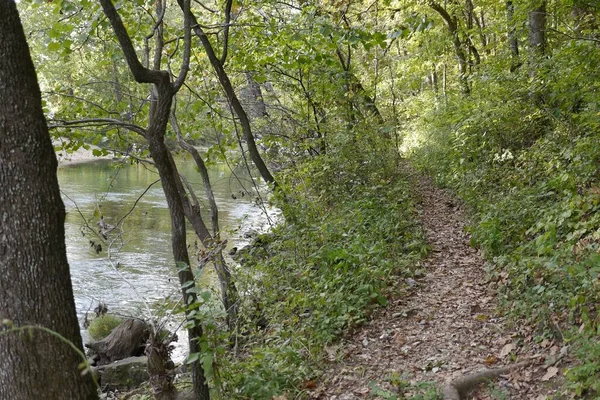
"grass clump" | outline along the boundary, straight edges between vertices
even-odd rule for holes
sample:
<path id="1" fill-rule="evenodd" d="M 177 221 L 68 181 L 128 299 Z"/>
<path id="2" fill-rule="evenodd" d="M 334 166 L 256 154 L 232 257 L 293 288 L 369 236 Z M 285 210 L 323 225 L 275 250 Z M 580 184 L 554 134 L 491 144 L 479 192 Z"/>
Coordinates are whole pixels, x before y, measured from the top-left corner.
<path id="1" fill-rule="evenodd" d="M 96 341 L 101 340 L 108 336 L 114 328 L 115 328 L 123 322 L 122 318 L 119 317 L 112 314 L 103 314 L 91 320 L 89 326 L 87 330 L 91 337 Z"/>

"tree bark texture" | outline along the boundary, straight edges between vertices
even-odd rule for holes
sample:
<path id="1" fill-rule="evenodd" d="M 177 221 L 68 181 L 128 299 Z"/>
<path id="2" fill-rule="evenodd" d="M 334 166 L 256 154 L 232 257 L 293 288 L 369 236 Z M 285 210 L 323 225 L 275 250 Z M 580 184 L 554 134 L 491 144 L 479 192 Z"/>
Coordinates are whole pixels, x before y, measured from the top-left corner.
<path id="1" fill-rule="evenodd" d="M 82 347 L 66 254 L 64 231 L 65 210 L 60 195 L 56 174 L 57 164 L 42 108 L 40 92 L 35 71 L 15 4 L 12 0 L 0 0 L 0 95 L 0 320 L 10 320 L 15 326 L 36 325 L 45 327 L 61 335 L 78 348 Z M 82 378 L 78 365 L 84 361 L 70 346 L 51 334 L 37 330 L 29 332 L 0 332 L 0 400 L 58 399 L 97 399 L 97 391 L 90 374 Z"/>
<path id="2" fill-rule="evenodd" d="M 530 45 L 533 55 L 544 55 L 546 51 L 546 37 L 545 33 L 546 29 L 546 1 L 542 0 L 540 5 L 532 10 L 529 14 L 530 40 Z"/>

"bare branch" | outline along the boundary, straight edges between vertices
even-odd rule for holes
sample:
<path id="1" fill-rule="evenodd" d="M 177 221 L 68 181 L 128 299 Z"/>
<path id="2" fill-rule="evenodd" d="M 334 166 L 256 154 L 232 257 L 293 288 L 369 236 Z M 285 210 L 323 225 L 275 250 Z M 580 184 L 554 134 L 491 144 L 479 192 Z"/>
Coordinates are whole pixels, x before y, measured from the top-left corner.
<path id="1" fill-rule="evenodd" d="M 228 52 L 229 32 L 229 26 L 231 19 L 231 14 L 232 4 L 233 0 L 226 0 L 225 13 L 225 21 L 224 36 L 222 54 L 220 60 L 221 64 L 225 64 Z"/>
<path id="2" fill-rule="evenodd" d="M 179 75 L 173 85 L 173 93 L 178 92 L 185 80 L 189 69 L 190 58 L 191 40 L 191 21 L 190 0 L 183 0 L 184 26 L 184 51 L 183 55 L 182 66 Z"/>
<path id="3" fill-rule="evenodd" d="M 132 124 L 121 121 L 116 119 L 106 118 L 90 118 L 88 119 L 83 119 L 67 121 L 63 120 L 52 120 L 48 122 L 53 122 L 48 125 L 48 129 L 53 129 L 69 127 L 96 126 L 104 126 L 109 125 L 118 126 L 129 130 L 139 134 L 145 138 L 147 133 L 145 129 L 137 125 Z"/>
<path id="4" fill-rule="evenodd" d="M 84 98 L 67 93 L 61 92 L 49 91 L 48 94 L 72 98 L 83 102 L 99 109 L 107 114 L 111 115 L 110 114 L 119 116 L 121 114 L 118 112 L 114 111 L 110 111 L 106 109 L 100 105 Z"/>

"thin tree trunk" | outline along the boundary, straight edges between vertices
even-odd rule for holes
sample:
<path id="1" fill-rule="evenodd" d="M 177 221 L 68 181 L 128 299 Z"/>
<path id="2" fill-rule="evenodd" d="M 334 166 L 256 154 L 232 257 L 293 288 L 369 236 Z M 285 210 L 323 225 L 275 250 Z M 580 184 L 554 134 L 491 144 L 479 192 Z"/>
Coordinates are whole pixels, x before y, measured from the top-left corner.
<path id="1" fill-rule="evenodd" d="M 258 117 L 264 117 L 268 116 L 268 114 L 262 93 L 260 85 L 256 83 L 253 76 L 253 72 L 247 71 L 245 74 L 250 93 L 252 98 L 253 104 L 252 106 L 255 111 L 255 115 Z"/>
<path id="2" fill-rule="evenodd" d="M 218 78 L 230 104 L 238 118 L 244 134 L 250 157 L 263 179 L 268 183 L 270 183 L 277 187 L 277 182 L 267 167 L 258 150 L 252 131 L 249 119 L 235 92 L 223 65 L 215 53 L 211 43 L 193 14 L 191 17 L 192 21 L 193 31 L 200 40 L 205 50 L 209 60 Z M 183 0 L 177 0 L 181 8 L 183 8 Z"/>
<path id="3" fill-rule="evenodd" d="M 470 94 L 470 87 L 468 81 L 468 73 L 467 69 L 468 67 L 467 58 L 461 41 L 459 36 L 457 20 L 455 16 L 449 14 L 446 9 L 433 1 L 429 1 L 429 6 L 441 16 L 445 23 L 452 37 L 453 44 L 458 61 L 459 71 L 459 77 L 461 84 L 463 94 L 468 95 Z"/>
<path id="4" fill-rule="evenodd" d="M 192 155 L 204 183 L 205 194 L 209 202 L 210 213 L 213 230 L 212 236 L 205 234 L 205 227 L 201 227 L 197 233 L 205 248 L 210 249 L 217 244 L 215 241 L 219 241 L 220 236 L 218 218 L 218 210 L 207 169 L 204 161 L 197 150 L 183 139 L 180 127 L 174 115 L 171 115 L 171 121 L 172 127 L 176 133 L 178 141 L 182 148 Z M 236 328 L 237 314 L 238 292 L 230 271 L 222 253 L 222 249 L 219 248 L 213 260 L 220 284 L 221 290 L 222 302 L 227 314 L 227 321 L 230 332 L 234 333 Z M 195 221 L 199 218 L 200 210 L 196 200 L 195 204 L 191 207 L 187 207 L 188 211 L 185 214 L 194 213 L 197 217 L 189 216 L 188 220 Z"/>
<path id="5" fill-rule="evenodd" d="M 35 329 L 18 332 L 3 332 L 0 336 L 0 400 L 58 399 L 97 399 L 97 391 L 90 374 L 82 376 L 78 366 L 84 361 L 75 349 L 83 350 L 76 313 L 66 252 L 64 230 L 65 211 L 56 176 L 57 164 L 42 108 L 41 97 L 34 67 L 15 3 L 10 0 L 0 0 L 0 102 L 0 321 L 4 321 L 0 331 L 32 325 L 43 327 L 56 333 L 71 344 L 64 342 L 51 333 Z"/>
<path id="6" fill-rule="evenodd" d="M 506 4 L 507 19 L 508 31 L 508 42 L 511 54 L 512 61 L 510 71 L 513 72 L 518 69 L 521 64 L 519 61 L 519 50 L 518 39 L 516 34 L 516 30 L 514 18 L 514 6 L 512 1 L 507 1 Z"/>
<path id="7" fill-rule="evenodd" d="M 363 100 L 364 106 L 368 113 L 375 117 L 377 123 L 381 124 L 385 123 L 383 117 L 375 103 L 375 100 L 369 96 L 359 79 L 351 70 L 350 57 L 345 60 L 341 50 L 337 47 L 336 52 L 338 58 L 346 77 L 348 90 L 358 95 Z"/>
<path id="8" fill-rule="evenodd" d="M 170 213 L 171 223 L 172 250 L 178 272 L 184 303 L 189 306 L 198 300 L 194 291 L 195 285 L 187 248 L 185 215 L 183 197 L 185 197 L 185 191 L 173 159 L 164 141 L 164 137 L 169 119 L 173 98 L 184 82 L 189 65 L 190 33 L 189 35 L 190 23 L 189 0 L 181 5 L 184 15 L 184 54 L 182 68 L 175 82 L 171 83 L 170 75 L 167 71 L 159 70 L 160 57 L 155 54 L 154 69 L 148 69 L 140 63 L 128 33 L 111 0 L 100 0 L 104 12 L 109 20 L 121 47 L 131 72 L 138 83 L 151 83 L 155 101 L 151 102 L 148 125 L 145 136 L 149 144 L 149 149 L 159 173 Z M 211 397 L 202 365 L 199 360 L 191 364 L 194 392 L 197 399 L 207 400 Z M 192 354 L 201 352 L 200 343 L 203 333 L 201 322 L 191 318 L 188 330 L 190 351 Z M 148 371 L 158 377 L 162 372 L 158 363 L 155 371 Z M 162 46 L 161 38 L 157 38 L 157 48 Z"/>

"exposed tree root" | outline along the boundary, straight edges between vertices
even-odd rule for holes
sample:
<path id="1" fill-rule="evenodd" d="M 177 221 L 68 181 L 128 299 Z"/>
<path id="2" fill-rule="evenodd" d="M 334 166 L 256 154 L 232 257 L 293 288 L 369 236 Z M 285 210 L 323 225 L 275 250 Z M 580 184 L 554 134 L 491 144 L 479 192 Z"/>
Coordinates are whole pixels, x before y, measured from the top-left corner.
<path id="1" fill-rule="evenodd" d="M 496 378 L 513 370 L 527 366 L 533 363 L 533 360 L 529 360 L 504 367 L 492 369 L 488 369 L 459 377 L 445 384 L 442 388 L 443 400 L 461 400 L 479 385 L 485 382 Z"/>

